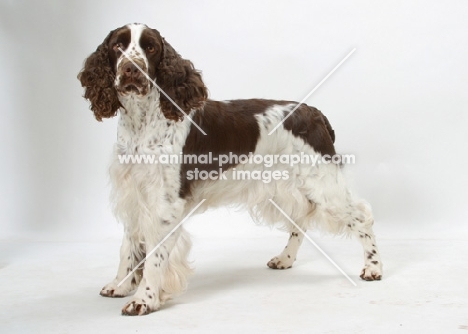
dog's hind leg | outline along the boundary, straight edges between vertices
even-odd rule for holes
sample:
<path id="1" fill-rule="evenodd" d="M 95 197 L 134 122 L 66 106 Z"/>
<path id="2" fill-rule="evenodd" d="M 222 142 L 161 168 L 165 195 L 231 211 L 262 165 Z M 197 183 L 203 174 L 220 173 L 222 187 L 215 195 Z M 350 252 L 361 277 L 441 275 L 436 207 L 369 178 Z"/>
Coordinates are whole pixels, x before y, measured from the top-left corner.
<path id="1" fill-rule="evenodd" d="M 338 166 L 329 165 L 325 166 L 319 166 L 319 170 L 317 174 L 319 178 L 316 177 L 311 179 L 314 183 L 316 187 L 311 187 L 308 197 L 312 201 L 317 204 L 317 219 L 323 229 L 336 235 L 343 234 L 351 235 L 357 238 L 363 246 L 365 263 L 362 271 L 360 277 L 366 281 L 380 280 L 382 276 L 382 264 L 376 242 L 372 227 L 374 221 L 371 209 L 365 201 L 354 198 L 348 189 L 340 169 Z"/>
<path id="2" fill-rule="evenodd" d="M 311 221 L 314 217 L 316 208 L 315 203 L 311 202 L 306 196 L 298 192 L 294 196 L 277 194 L 272 200 L 273 204 L 277 207 L 272 210 L 270 202 L 269 207 L 263 208 L 263 217 L 268 217 L 270 221 L 284 221 L 285 218 L 294 222 L 294 224 L 288 222 L 285 226 L 290 234 L 287 244 L 281 253 L 270 260 L 266 265 L 272 269 L 287 269 L 291 268 L 296 259 L 297 254 L 304 238 L 303 232 L 307 231 Z"/>
<path id="3" fill-rule="evenodd" d="M 324 203 L 320 206 L 319 213 L 321 220 L 325 223 L 329 230 L 337 234 L 347 234 L 355 237 L 360 241 L 364 251 L 364 267 L 360 275 L 362 279 L 367 281 L 380 280 L 382 276 L 382 264 L 376 242 L 372 227 L 374 220 L 370 207 L 364 201 L 354 199 L 348 191 L 346 195 L 341 197 L 341 202 L 329 203 Z"/>
<path id="4" fill-rule="evenodd" d="M 365 203 L 357 203 L 354 208 L 352 217 L 350 221 L 348 221 L 347 226 L 348 233 L 356 237 L 362 244 L 364 251 L 364 259 L 365 263 L 360 276 L 362 279 L 367 281 L 380 280 L 382 276 L 382 264 L 376 241 L 372 227 L 374 220 L 370 209 Z"/>
<path id="5" fill-rule="evenodd" d="M 279 255 L 272 258 L 267 264 L 268 267 L 272 269 L 288 269 L 292 267 L 292 265 L 296 259 L 297 252 L 302 243 L 304 236 L 301 232 L 294 228 L 290 235 L 288 242 L 283 251 Z"/>

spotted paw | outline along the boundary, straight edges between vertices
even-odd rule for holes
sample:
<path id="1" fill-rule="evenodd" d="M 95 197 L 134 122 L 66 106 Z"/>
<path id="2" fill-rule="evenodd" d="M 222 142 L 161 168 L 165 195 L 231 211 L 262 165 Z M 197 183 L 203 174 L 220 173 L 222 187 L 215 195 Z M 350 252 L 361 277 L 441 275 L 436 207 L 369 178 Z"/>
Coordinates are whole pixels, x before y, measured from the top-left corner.
<path id="1" fill-rule="evenodd" d="M 126 296 L 132 291 L 131 287 L 127 286 L 125 283 L 118 287 L 118 283 L 112 282 L 103 287 L 100 292 L 100 295 L 104 297 L 121 298 Z"/>
<path id="2" fill-rule="evenodd" d="M 373 268 L 365 267 L 362 271 L 360 275 L 360 278 L 366 281 L 368 281 L 381 280 L 382 276 L 381 270 L 377 268 Z"/>
<path id="3" fill-rule="evenodd" d="M 282 259 L 280 255 L 279 257 L 275 257 L 270 260 L 267 264 L 268 267 L 272 269 L 287 269 L 291 268 L 294 261 L 294 259 L 291 260 L 291 258 Z"/>
<path id="4" fill-rule="evenodd" d="M 135 316 L 139 316 L 148 314 L 152 312 L 157 311 L 158 307 L 154 307 L 156 306 L 148 304 L 144 299 L 140 299 L 138 298 L 136 299 L 131 301 L 126 304 L 125 305 L 122 310 L 122 315 Z"/>

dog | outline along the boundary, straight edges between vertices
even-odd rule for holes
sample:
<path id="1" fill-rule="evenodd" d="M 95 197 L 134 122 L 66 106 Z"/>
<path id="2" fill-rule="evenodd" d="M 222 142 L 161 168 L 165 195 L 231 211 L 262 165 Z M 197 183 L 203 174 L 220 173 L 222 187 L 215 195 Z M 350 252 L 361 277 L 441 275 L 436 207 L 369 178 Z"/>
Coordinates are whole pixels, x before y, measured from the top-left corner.
<path id="1" fill-rule="evenodd" d="M 85 89 L 84 98 L 90 101 L 90 108 L 98 121 L 119 115 L 117 137 L 110 169 L 114 214 L 123 224 L 125 232 L 120 252 L 120 261 L 116 278 L 102 288 L 100 295 L 107 297 L 124 297 L 137 290 L 121 311 L 125 315 L 143 315 L 157 310 L 169 299 L 185 290 L 192 270 L 187 260 L 191 242 L 181 223 L 195 207 L 199 213 L 209 208 L 230 205 L 243 205 L 256 221 L 268 224 L 281 225 L 289 232 L 289 239 L 283 251 L 268 262 L 268 267 L 274 269 L 290 269 L 304 237 L 303 232 L 309 229 L 318 229 L 332 233 L 355 236 L 363 246 L 365 263 L 360 276 L 364 280 L 381 280 L 382 264 L 372 228 L 374 220 L 369 205 L 351 194 L 343 177 L 340 163 L 330 163 L 330 158 L 336 156 L 334 145 L 335 134 L 327 118 L 316 108 L 290 101 L 257 99 L 218 101 L 208 99 L 208 91 L 199 72 L 189 60 L 182 58 L 158 31 L 143 24 L 130 24 L 113 30 L 86 60 L 78 78 Z M 152 157 L 160 163 L 121 160 L 130 157 Z M 323 163 L 303 162 L 304 157 L 315 157 Z M 163 163 L 166 157 L 181 157 L 178 161 Z M 301 156 L 301 163 L 292 163 L 292 157 Z"/>

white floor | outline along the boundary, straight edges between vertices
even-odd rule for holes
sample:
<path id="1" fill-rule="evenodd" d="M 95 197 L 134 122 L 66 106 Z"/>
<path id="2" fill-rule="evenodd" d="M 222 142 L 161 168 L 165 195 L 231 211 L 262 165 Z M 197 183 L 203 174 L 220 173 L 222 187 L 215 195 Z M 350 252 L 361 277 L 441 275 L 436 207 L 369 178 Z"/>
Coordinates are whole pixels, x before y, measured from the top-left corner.
<path id="1" fill-rule="evenodd" d="M 468 269 L 466 265 L 468 247 L 466 241 L 416 240 L 379 240 L 384 263 L 385 276 L 381 282 L 363 282 L 358 277 L 362 264 L 361 249 L 357 241 L 315 237 L 317 243 L 358 283 L 356 288 L 343 276 L 309 243 L 305 241 L 294 268 L 282 272 L 266 268 L 266 262 L 284 247 L 286 238 L 266 232 L 265 237 L 235 238 L 194 237 L 193 257 L 196 271 L 185 294 L 167 304 L 159 311 L 143 317 L 125 317 L 120 315 L 120 310 L 126 299 L 111 299 L 98 296 L 100 288 L 115 276 L 119 240 L 83 243 L 49 242 L 0 242 L 0 293 L 2 304 L 0 315 L 0 333 L 176 333 L 371 333 L 447 333 L 468 330 Z"/>

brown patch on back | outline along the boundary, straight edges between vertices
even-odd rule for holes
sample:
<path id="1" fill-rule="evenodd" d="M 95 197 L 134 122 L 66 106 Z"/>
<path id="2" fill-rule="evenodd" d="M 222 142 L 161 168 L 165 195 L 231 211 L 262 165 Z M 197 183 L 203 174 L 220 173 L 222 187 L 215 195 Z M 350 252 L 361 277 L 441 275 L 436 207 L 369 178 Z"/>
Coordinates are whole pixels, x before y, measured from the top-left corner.
<path id="1" fill-rule="evenodd" d="M 183 150 L 184 156 L 193 154 L 200 155 L 212 153 L 214 158 L 220 155 L 232 153 L 238 156 L 255 151 L 260 134 L 259 124 L 255 115 L 263 113 L 270 107 L 276 105 L 285 105 L 297 103 L 290 101 L 281 101 L 258 99 L 251 99 L 247 100 L 235 100 L 224 102 L 208 100 L 204 108 L 196 112 L 192 120 L 206 132 L 206 137 L 196 127 L 192 125 Z M 317 153 L 335 155 L 334 142 L 335 136 L 330 124 L 325 116 L 315 108 L 302 104 L 284 123 L 284 128 L 290 131 L 295 136 L 301 138 L 313 148 Z M 192 180 L 187 180 L 187 171 L 193 171 L 196 167 L 200 171 L 208 171 L 219 170 L 218 161 L 211 164 L 182 164 L 181 173 L 181 182 L 180 197 L 185 198 L 189 193 Z M 226 164 L 222 166 L 222 172 L 236 166 L 236 164 Z"/>
<path id="2" fill-rule="evenodd" d="M 306 142 L 318 153 L 323 155 L 327 154 L 332 155 L 336 154 L 334 147 L 335 135 L 333 130 L 327 118 L 317 109 L 304 104 L 302 104 L 284 123 L 284 128 L 291 131 L 294 136 L 302 138 Z"/>
<path id="3" fill-rule="evenodd" d="M 236 155 L 249 154 L 249 152 L 254 152 L 260 135 L 260 129 L 255 114 L 263 112 L 270 104 L 263 100 L 237 100 L 227 103 L 208 100 L 203 110 L 198 111 L 193 118 L 194 122 L 208 134 L 205 137 L 199 130 L 192 125 L 183 150 L 183 155 L 195 154 L 200 155 L 212 152 L 214 157 L 231 152 Z M 216 160 L 213 164 L 183 164 L 181 171 L 181 187 L 180 194 L 182 198 L 188 194 L 191 182 L 187 178 L 187 171 L 196 169 L 210 171 L 220 169 Z M 234 166 L 234 164 L 224 164 L 221 169 L 224 171 Z"/>

